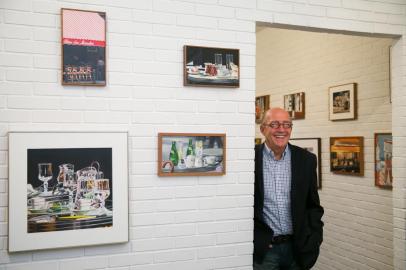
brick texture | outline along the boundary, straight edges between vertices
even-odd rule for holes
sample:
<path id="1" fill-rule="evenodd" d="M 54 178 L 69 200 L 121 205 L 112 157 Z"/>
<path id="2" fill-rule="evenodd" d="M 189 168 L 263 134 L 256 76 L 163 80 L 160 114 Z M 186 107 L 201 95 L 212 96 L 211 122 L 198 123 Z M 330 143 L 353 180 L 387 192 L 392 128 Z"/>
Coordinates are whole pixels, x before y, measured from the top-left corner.
<path id="1" fill-rule="evenodd" d="M 257 52 L 256 23 L 273 23 L 400 36 L 406 34 L 405 5 L 403 0 L 368 1 L 364 0 L 294 0 L 288 1 L 266 0 L 251 1 L 239 0 L 108 0 L 102 1 L 0 0 L 0 269 L 133 269 L 142 270 L 173 269 L 186 270 L 230 269 L 251 270 L 252 256 L 253 179 L 254 107 L 255 95 L 277 87 L 272 104 L 280 104 L 280 95 L 288 91 L 306 90 L 308 119 L 295 125 L 295 137 L 315 136 L 313 126 L 317 125 L 323 138 L 323 181 L 322 200 L 326 208 L 326 235 L 317 269 L 405 269 L 406 262 L 405 227 L 406 184 L 404 155 L 406 142 L 405 134 L 404 83 L 406 60 L 404 40 L 400 39 L 393 45 L 392 104 L 388 104 L 388 94 L 381 94 L 388 87 L 387 58 L 387 38 L 371 43 L 357 37 L 355 46 L 350 38 L 341 43 L 329 34 L 320 44 L 304 54 L 305 37 L 296 38 L 286 46 L 274 39 L 272 46 L 283 46 L 299 59 L 314 63 L 300 66 L 290 59 L 277 69 L 259 69 L 256 58 Z M 77 130 L 129 130 L 129 210 L 130 242 L 125 244 L 26 252 L 11 254 L 7 252 L 8 160 L 8 131 Z M 62 7 L 107 12 L 107 83 L 106 87 L 64 86 L 60 85 L 60 11 Z M 361 132 L 368 142 L 365 178 L 337 177 L 329 174 L 326 138 L 337 130 L 324 121 L 327 116 L 326 87 L 350 80 L 354 81 L 360 76 L 360 116 L 356 127 L 340 122 L 341 130 L 354 135 Z M 176 177 L 161 179 L 156 174 L 157 132 L 206 132 L 227 134 L 227 175 L 219 177 Z M 241 68 L 240 89 L 183 87 L 183 45 L 191 45 L 236 48 L 240 50 Z M 394 152 L 394 173 L 396 181 L 392 192 L 379 190 L 372 186 L 372 130 L 392 130 L 398 147 Z M 262 87 L 265 82 L 259 78 L 281 77 L 279 84 Z M 260 58 L 268 59 L 273 51 L 268 49 Z M 380 57 L 370 57 L 369 52 L 381 53 Z M 324 68 L 328 64 L 336 65 L 332 71 Z M 311 85 L 305 83 L 304 76 L 315 83 Z M 339 58 L 337 52 L 345 53 Z"/>

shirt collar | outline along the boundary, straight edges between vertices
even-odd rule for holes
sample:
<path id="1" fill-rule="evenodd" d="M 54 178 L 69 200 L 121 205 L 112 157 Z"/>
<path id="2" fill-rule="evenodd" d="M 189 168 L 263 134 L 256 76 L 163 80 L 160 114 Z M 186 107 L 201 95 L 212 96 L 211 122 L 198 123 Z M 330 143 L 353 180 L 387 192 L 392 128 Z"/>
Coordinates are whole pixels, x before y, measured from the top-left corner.
<path id="1" fill-rule="evenodd" d="M 266 143 L 264 143 L 264 149 L 265 153 L 271 157 L 271 158 L 275 160 L 275 156 L 273 150 L 268 147 Z M 284 153 L 283 151 L 282 155 L 281 160 L 284 160 L 286 155 L 291 152 L 290 151 L 289 144 L 285 147 Z"/>

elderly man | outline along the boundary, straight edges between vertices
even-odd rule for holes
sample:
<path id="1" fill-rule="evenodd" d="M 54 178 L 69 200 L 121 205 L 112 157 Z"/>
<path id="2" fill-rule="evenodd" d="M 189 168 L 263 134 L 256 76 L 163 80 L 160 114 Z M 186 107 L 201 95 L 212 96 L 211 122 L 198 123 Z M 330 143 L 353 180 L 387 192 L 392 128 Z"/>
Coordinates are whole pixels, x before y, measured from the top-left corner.
<path id="1" fill-rule="evenodd" d="M 255 185 L 254 218 L 254 270 L 301 270 L 310 269 L 316 262 L 323 236 L 323 223 L 321 219 L 324 211 L 320 204 L 317 188 L 317 159 L 315 155 L 299 147 L 289 144 L 292 127 L 292 122 L 288 113 L 280 108 L 272 108 L 266 112 L 260 127 L 261 132 L 265 137 L 265 144 L 257 145 L 255 151 Z"/>

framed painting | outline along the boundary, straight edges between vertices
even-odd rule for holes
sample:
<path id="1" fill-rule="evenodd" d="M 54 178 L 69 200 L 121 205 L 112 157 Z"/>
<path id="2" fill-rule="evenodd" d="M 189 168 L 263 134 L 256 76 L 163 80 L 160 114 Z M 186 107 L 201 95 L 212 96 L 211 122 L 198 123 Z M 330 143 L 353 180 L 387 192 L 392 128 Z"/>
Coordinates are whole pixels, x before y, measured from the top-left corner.
<path id="1" fill-rule="evenodd" d="M 301 93 L 297 93 L 286 95 L 284 95 L 284 108 L 289 114 L 292 120 L 293 119 L 304 119 L 305 117 L 305 93 L 303 92 L 299 92 Z"/>
<path id="2" fill-rule="evenodd" d="M 128 145 L 126 132 L 93 133 L 57 132 L 10 132 L 9 137 L 9 252 L 71 247 L 124 242 L 128 241 Z"/>
<path id="3" fill-rule="evenodd" d="M 226 170 L 226 134 L 205 134 L 183 133 L 158 133 L 158 176 L 199 176 L 220 175 L 224 175 Z"/>
<path id="4" fill-rule="evenodd" d="M 375 158 L 375 186 L 388 189 L 392 189 L 393 178 L 392 173 L 392 154 L 393 142 L 391 133 L 375 133 L 374 136 L 375 148 L 374 146 Z"/>
<path id="5" fill-rule="evenodd" d="M 100 12 L 61 8 L 61 22 L 62 64 L 62 85 L 68 85 L 106 86 L 106 13 Z"/>
<path id="6" fill-rule="evenodd" d="M 321 138 L 291 138 L 290 140 L 290 144 L 298 146 L 305 149 L 310 152 L 316 155 L 317 159 L 317 185 L 318 189 L 321 189 L 321 160 Z"/>
<path id="7" fill-rule="evenodd" d="M 357 102 L 356 93 L 356 83 L 350 83 L 348 84 L 334 86 L 329 88 L 329 119 L 333 121 L 338 120 L 351 120 L 356 119 Z"/>
<path id="8" fill-rule="evenodd" d="M 255 108 L 255 121 L 257 124 L 261 124 L 263 118 L 265 113 L 269 108 L 270 104 L 270 96 L 268 95 L 264 96 L 262 96 L 256 97 Z"/>
<path id="9" fill-rule="evenodd" d="M 337 174 L 345 174 L 359 176 L 364 176 L 364 148 L 363 150 L 364 138 L 359 136 L 357 137 L 330 137 L 330 171 Z"/>
<path id="10" fill-rule="evenodd" d="M 238 88 L 240 83 L 239 51 L 239 49 L 233 49 L 208 47 L 194 46 L 184 45 L 184 86 L 197 86 L 220 87 L 231 87 Z"/>
<path id="11" fill-rule="evenodd" d="M 260 138 L 255 138 L 255 145 L 259 145 L 262 144 L 262 139 Z"/>

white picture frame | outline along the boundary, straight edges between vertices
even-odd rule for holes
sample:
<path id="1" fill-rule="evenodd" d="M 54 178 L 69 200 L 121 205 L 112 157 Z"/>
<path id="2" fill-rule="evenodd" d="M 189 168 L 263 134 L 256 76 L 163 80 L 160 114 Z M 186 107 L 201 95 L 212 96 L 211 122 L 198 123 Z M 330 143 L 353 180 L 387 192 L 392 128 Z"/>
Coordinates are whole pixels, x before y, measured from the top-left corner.
<path id="1" fill-rule="evenodd" d="M 9 132 L 9 239 L 8 248 L 9 252 L 49 249 L 128 242 L 129 238 L 128 229 L 128 132 Z M 110 168 L 110 176 L 101 177 L 110 179 L 109 193 L 102 202 L 107 202 L 107 197 L 111 197 L 110 204 L 112 209 L 101 212 L 89 214 L 83 213 L 85 208 L 81 209 L 79 214 L 73 212 L 75 208 L 65 207 L 63 211 L 71 211 L 65 217 L 62 213 L 62 208 L 50 213 L 51 208 L 45 208 L 41 214 L 45 219 L 47 215 L 54 217 L 53 229 L 47 230 L 37 229 L 38 220 L 32 221 L 31 216 L 39 210 L 32 205 L 36 203 L 46 201 L 55 194 L 55 189 L 50 193 L 45 191 L 43 186 L 34 187 L 31 181 L 34 177 L 29 177 L 32 173 L 33 153 L 37 154 L 43 162 L 52 162 L 51 158 L 44 160 L 43 153 L 51 153 L 51 157 L 56 157 L 60 158 L 66 155 L 60 153 L 73 153 L 77 155 L 83 153 L 93 153 L 100 148 L 110 159 L 98 168 L 105 166 Z M 74 216 L 73 220 L 68 222 L 80 222 L 80 226 L 64 227 L 58 230 L 58 223 L 62 218 L 70 219 L 69 216 Z M 91 223 L 92 218 L 107 217 L 111 222 L 106 225 L 94 226 L 95 222 Z M 46 203 L 47 207 L 55 207 L 55 200 Z M 101 204 L 93 211 L 108 209 Z M 59 188 L 60 172 L 54 186 Z M 35 226 L 34 231 L 28 226 L 34 222 Z M 40 166 L 38 162 L 37 171 L 39 177 Z M 58 194 L 66 194 L 57 189 Z M 31 196 L 39 196 L 34 201 Z M 58 205 L 63 205 L 61 198 Z M 77 218 L 81 215 L 86 218 Z M 74 175 L 79 175 L 78 170 Z M 53 153 L 58 153 L 59 157 Z"/>

